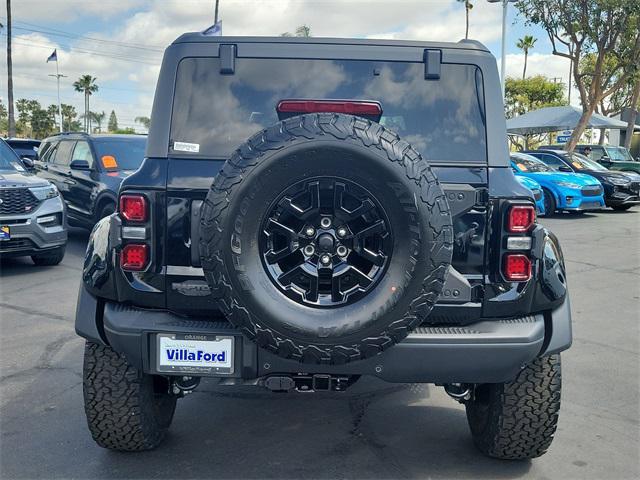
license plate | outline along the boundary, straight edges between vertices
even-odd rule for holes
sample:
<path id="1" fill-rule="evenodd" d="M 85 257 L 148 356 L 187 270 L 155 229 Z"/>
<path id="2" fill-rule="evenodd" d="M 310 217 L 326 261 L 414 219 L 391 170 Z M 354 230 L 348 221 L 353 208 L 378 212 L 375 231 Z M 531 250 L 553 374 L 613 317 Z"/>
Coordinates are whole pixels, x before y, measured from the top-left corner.
<path id="1" fill-rule="evenodd" d="M 229 375 L 234 373 L 234 336 L 224 336 L 189 334 L 157 334 L 157 370 L 161 372 L 182 374 L 189 373 L 204 375 Z"/>
<path id="2" fill-rule="evenodd" d="M 10 240 L 11 237 L 10 232 L 10 227 L 8 226 L 0 226 L 0 241 L 9 240 Z"/>

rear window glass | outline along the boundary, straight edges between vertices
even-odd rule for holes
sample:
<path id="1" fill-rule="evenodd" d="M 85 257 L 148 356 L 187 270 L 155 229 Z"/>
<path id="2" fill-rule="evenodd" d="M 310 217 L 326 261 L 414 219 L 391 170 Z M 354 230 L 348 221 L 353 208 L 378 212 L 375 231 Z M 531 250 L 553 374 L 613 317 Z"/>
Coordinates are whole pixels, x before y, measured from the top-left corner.
<path id="1" fill-rule="evenodd" d="M 171 148 L 177 142 L 197 145 L 197 155 L 218 158 L 226 158 L 250 136 L 278 121 L 276 106 L 282 99 L 322 99 L 373 100 L 381 103 L 383 112 L 380 122 L 410 142 L 428 159 L 434 161 L 486 162 L 486 133 L 483 116 L 484 105 L 481 74 L 478 68 L 472 65 L 442 64 L 441 80 L 431 81 L 424 80 L 424 63 L 319 60 L 265 59 L 238 58 L 234 75 L 220 75 L 219 58 L 188 58 L 181 61 L 178 69 L 172 115 Z M 171 150 L 179 155 L 185 151 Z"/>
<path id="2" fill-rule="evenodd" d="M 117 165 L 116 170 L 134 170 L 138 169 L 144 159 L 146 144 L 146 137 L 137 137 L 133 136 L 130 138 L 115 138 L 95 139 L 94 146 L 98 158 L 100 159 L 104 156 L 109 156 L 114 158 Z"/>

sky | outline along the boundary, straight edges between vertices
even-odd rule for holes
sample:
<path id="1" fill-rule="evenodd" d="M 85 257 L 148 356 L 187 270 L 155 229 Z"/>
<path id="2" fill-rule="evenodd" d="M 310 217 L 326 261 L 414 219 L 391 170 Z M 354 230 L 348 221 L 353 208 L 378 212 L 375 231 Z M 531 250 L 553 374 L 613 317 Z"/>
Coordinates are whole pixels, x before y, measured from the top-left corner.
<path id="1" fill-rule="evenodd" d="M 99 91 L 91 97 L 91 111 L 110 113 L 114 109 L 121 127 L 132 127 L 141 132 L 144 128 L 135 122 L 137 116 L 150 116 L 155 87 L 164 48 L 185 31 L 201 31 L 213 24 L 215 0 L 12 0 L 14 98 L 37 99 L 45 107 L 56 102 L 55 62 L 46 63 L 47 57 L 57 48 L 60 73 L 67 76 L 61 79 L 60 101 L 76 106 L 78 113 L 83 113 L 83 95 L 73 90 L 72 84 L 80 75 L 89 74 L 97 78 Z M 300 25 L 308 25 L 314 37 L 382 38 L 416 40 L 455 41 L 464 38 L 465 20 L 464 2 L 448 0 L 220 0 L 219 14 L 224 35 L 270 36 L 293 31 Z M 527 75 L 542 74 L 568 84 L 569 60 L 552 55 L 550 42 L 545 32 L 537 26 L 527 26 L 511 4 L 507 18 L 506 47 L 507 76 L 521 76 L 525 56 L 516 46 L 517 39 L 530 34 L 539 39 L 529 55 Z M 483 0 L 472 0 L 469 37 L 483 42 L 500 61 L 502 5 Z M 0 98 L 6 105 L 7 85 L 6 60 L 6 28 L 0 31 L 0 47 L 3 51 L 0 67 Z M 6 25 L 6 9 L 4 1 L 0 11 L 0 23 Z M 575 90 L 572 94 L 572 104 L 578 104 Z"/>

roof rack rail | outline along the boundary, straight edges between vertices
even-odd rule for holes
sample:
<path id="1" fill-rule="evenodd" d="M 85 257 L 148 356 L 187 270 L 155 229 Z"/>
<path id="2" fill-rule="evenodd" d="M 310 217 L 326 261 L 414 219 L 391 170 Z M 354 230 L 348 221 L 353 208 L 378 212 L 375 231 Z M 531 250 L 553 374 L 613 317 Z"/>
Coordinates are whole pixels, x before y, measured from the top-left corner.
<path id="1" fill-rule="evenodd" d="M 66 131 L 64 132 L 60 132 L 53 135 L 70 135 L 74 134 L 86 136 L 90 136 L 90 134 L 85 132 L 78 132 L 70 131 Z"/>

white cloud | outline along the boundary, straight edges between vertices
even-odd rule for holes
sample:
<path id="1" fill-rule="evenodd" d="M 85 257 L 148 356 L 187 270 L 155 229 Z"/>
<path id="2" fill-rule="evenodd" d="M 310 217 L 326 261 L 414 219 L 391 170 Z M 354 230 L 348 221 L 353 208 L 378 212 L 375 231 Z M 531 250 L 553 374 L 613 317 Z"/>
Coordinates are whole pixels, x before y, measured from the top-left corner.
<path id="1" fill-rule="evenodd" d="M 69 77 L 63 81 L 62 102 L 74 104 L 80 112 L 83 107 L 82 95 L 74 92 L 70 83 L 84 73 L 97 77 L 101 89 L 92 99 L 92 109 L 109 112 L 114 108 L 124 123 L 132 124 L 135 116 L 149 116 L 160 64 L 161 50 L 184 32 L 202 30 L 213 23 L 213 0 L 22 0 L 13 2 L 13 14 L 17 24 L 21 21 L 54 26 L 46 21 L 55 18 L 55 29 L 70 30 L 60 23 L 90 19 L 92 24 L 103 25 L 98 31 L 81 35 L 109 41 L 103 42 L 34 33 L 22 35 L 23 31 L 17 30 L 14 45 L 14 82 L 17 96 L 37 97 L 43 104 L 55 103 L 55 80 L 47 75 L 55 72 L 55 65 L 44 62 L 54 48 L 58 49 L 61 72 Z M 465 19 L 464 4 L 453 0 L 350 0 L 224 0 L 219 3 L 224 35 L 278 35 L 286 31 L 293 32 L 300 24 L 310 25 L 313 36 L 457 41 L 464 37 Z M 497 5 L 477 1 L 470 15 L 470 37 L 487 43 L 499 40 L 501 9 Z M 530 58 L 529 70 L 533 75 L 538 69 L 549 76 L 561 76 L 560 58 L 551 58 L 559 73 L 551 75 L 546 60 L 533 54 Z M 521 66 L 521 56 L 509 55 L 507 69 L 516 75 Z M 6 65 L 1 61 L 0 71 L 2 94 L 6 91 Z M 126 43 L 140 48 L 125 48 L 109 42 Z"/>
<path id="2" fill-rule="evenodd" d="M 12 15 L 15 20 L 23 20 L 27 22 L 50 21 L 53 17 L 58 22 L 71 22 L 83 16 L 96 16 L 102 18 L 112 18 L 132 9 L 148 3 L 148 0 L 102 0 L 98 1 L 88 0 L 19 0 L 12 2 Z"/>

